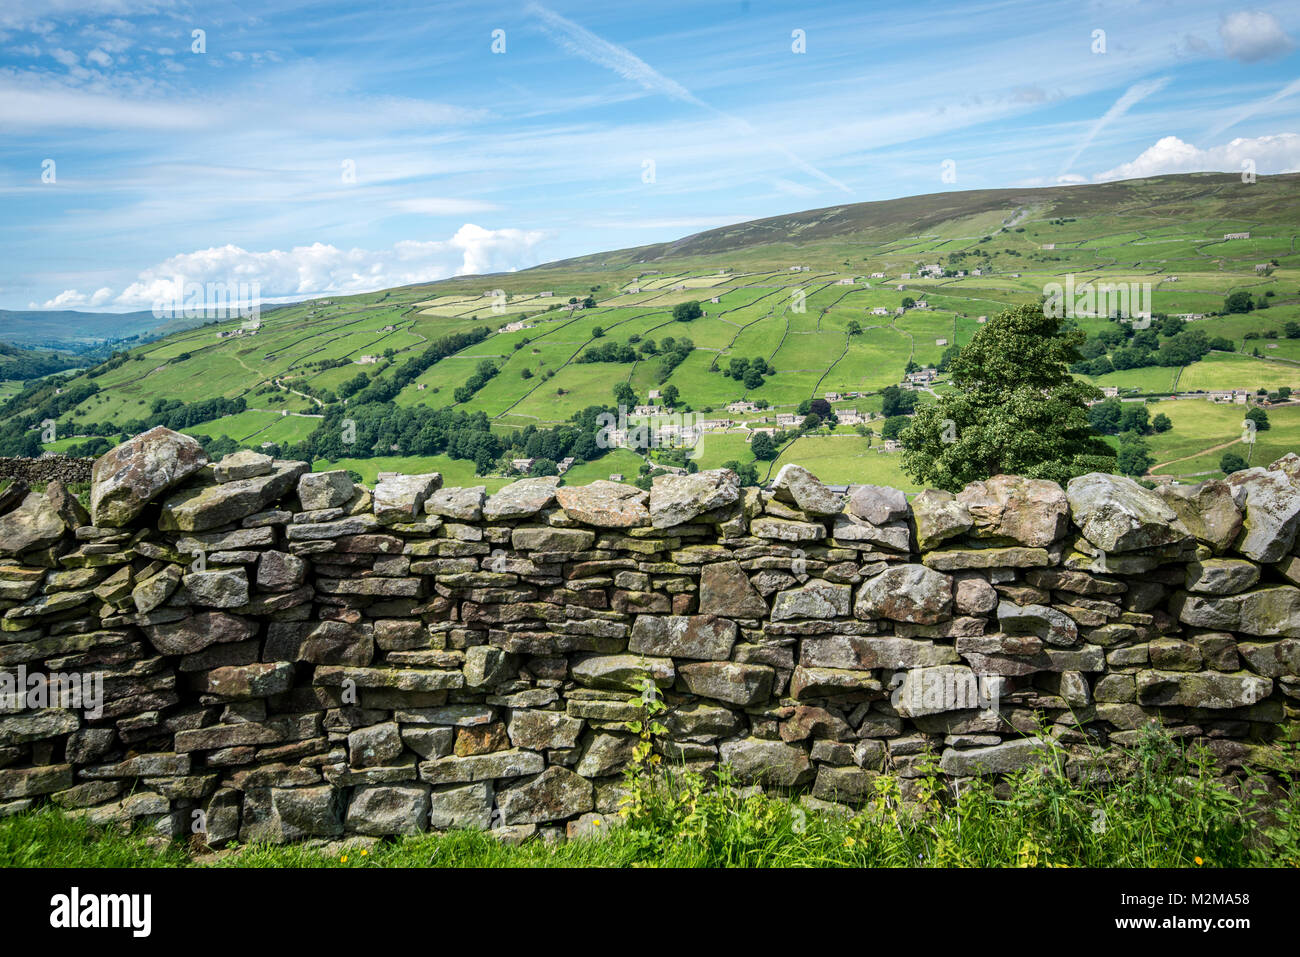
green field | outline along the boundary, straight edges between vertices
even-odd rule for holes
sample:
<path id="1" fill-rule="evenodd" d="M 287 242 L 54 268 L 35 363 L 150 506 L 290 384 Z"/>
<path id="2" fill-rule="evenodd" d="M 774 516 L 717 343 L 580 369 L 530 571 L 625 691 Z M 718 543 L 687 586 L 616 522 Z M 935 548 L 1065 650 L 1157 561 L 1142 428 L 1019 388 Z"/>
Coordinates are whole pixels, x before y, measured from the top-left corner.
<path id="1" fill-rule="evenodd" d="M 766 399 L 771 415 L 829 393 L 860 393 L 836 406 L 878 412 L 882 388 L 900 383 L 908 363 L 936 365 L 950 346 L 966 344 L 982 327 L 979 317 L 1040 298 L 1047 286 L 1074 272 L 1081 281 L 1150 283 L 1156 312 L 1213 314 L 1229 293 L 1246 290 L 1268 308 L 1195 320 L 1189 326 L 1231 341 L 1233 347 L 1184 366 L 1150 365 L 1088 378 L 1126 394 L 1300 388 L 1300 338 L 1286 338 L 1286 323 L 1300 323 L 1300 253 L 1291 251 L 1299 174 L 1263 178 L 1247 188 L 1228 175 L 1196 174 L 1067 189 L 973 191 L 843 207 L 830 229 L 813 214 L 792 214 L 773 225 L 740 224 L 659 247 L 601 253 L 513 273 L 453 280 L 267 308 L 255 328 L 235 319 L 192 328 L 131 348 L 125 362 L 53 379 L 61 389 L 95 386 L 98 392 L 60 413 L 58 449 L 92 425 L 148 420 L 155 400 L 245 399 L 247 411 L 186 425 L 185 431 L 255 447 L 303 442 L 358 375 L 383 384 L 437 339 L 482 328 L 488 337 L 422 369 L 391 401 L 400 408 L 450 408 L 486 415 L 495 433 L 560 426 L 586 407 L 613 404 L 614 388 L 629 384 L 641 404 L 653 389 L 677 388 L 680 407 L 722 418 L 727 402 Z M 799 461 L 832 483 L 875 481 L 911 487 L 892 454 L 880 453 L 858 437 L 805 437 L 783 451 L 778 462 Z M 1158 459 L 1213 455 L 1209 450 L 1235 440 L 1234 411 L 1183 412 L 1183 403 L 1170 403 L 1175 429 L 1148 442 Z M 705 436 L 697 462 L 704 467 L 751 458 L 745 432 Z M 569 481 L 617 473 L 634 478 L 643 459 L 625 452 L 576 467 Z M 476 479 L 470 460 L 433 456 L 450 483 L 505 481 L 501 463 Z M 734 359 L 763 359 L 776 371 L 748 384 L 722 374 Z M 608 343 L 636 348 L 636 362 L 579 362 L 584 351 Z M 429 457 L 402 460 L 351 459 L 363 476 L 383 468 L 426 469 Z M 453 396 L 486 360 L 498 373 L 463 403 Z M 660 342 L 689 338 L 694 347 L 681 363 L 665 370 Z M 1289 446 L 1291 432 L 1281 427 L 1254 449 L 1254 459 Z M 1073 321 L 1091 337 L 1117 327 L 1114 320 L 1085 314 Z M 689 323 L 673 321 L 674 305 L 697 299 L 705 315 Z M 968 274 L 921 278 L 927 263 Z M 596 309 L 569 309 L 567 300 L 591 295 Z M 908 297 L 928 302 L 930 308 L 895 312 Z M 17 393 L 20 384 L 0 381 L 0 401 Z M 1252 240 L 1223 241 L 1224 232 L 1247 230 Z M 1254 266 L 1274 258 L 1278 265 L 1258 274 Z"/>

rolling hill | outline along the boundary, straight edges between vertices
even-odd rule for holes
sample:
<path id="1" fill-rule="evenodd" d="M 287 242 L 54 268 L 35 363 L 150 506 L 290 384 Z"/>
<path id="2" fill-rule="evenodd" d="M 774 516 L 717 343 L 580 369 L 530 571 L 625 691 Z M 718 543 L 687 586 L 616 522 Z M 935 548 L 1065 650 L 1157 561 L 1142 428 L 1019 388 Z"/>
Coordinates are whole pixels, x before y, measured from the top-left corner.
<path id="1" fill-rule="evenodd" d="M 760 478 L 785 461 L 797 461 L 831 482 L 873 481 L 912 487 L 881 439 L 884 389 L 901 381 L 907 368 L 939 366 L 947 350 L 970 340 L 986 317 L 1013 305 L 1039 300 L 1052 283 L 1137 283 L 1156 315 L 1190 316 L 1183 330 L 1202 330 L 1215 349 L 1172 365 L 1174 325 L 1142 336 L 1102 314 L 1075 317 L 1107 362 L 1079 374 L 1127 399 L 1156 398 L 1174 427 L 1147 438 L 1157 475 L 1213 476 L 1224 449 L 1237 446 L 1249 461 L 1300 445 L 1300 406 L 1283 401 L 1277 390 L 1300 389 L 1300 338 L 1288 338 L 1288 322 L 1300 337 L 1300 173 L 1261 178 L 1252 184 L 1226 174 L 1193 174 L 1083 186 L 954 192 L 806 211 L 710 230 L 667 243 L 584 256 L 508 274 L 470 277 L 277 307 L 253 330 L 235 320 L 179 331 L 125 351 L 103 365 L 26 388 L 0 409 L 5 429 L 25 428 L 37 413 L 58 420 L 58 437 L 47 449 L 85 448 L 88 435 L 114 442 L 119 431 L 169 420 L 189 432 L 256 448 L 268 442 L 284 449 L 339 427 L 349 410 L 377 400 L 392 410 L 389 423 L 363 421 L 361 444 L 315 443 L 319 467 L 341 463 L 371 478 L 379 469 L 443 470 L 449 484 L 503 484 L 513 458 L 559 459 L 589 422 L 574 422 L 589 407 L 610 405 L 623 385 L 644 405 L 652 392 L 676 388 L 678 407 L 712 423 L 694 450 L 699 467 L 752 462 L 753 430 L 782 428 L 807 400 L 827 397 L 844 424 L 784 438 L 776 462 L 758 462 Z M 1271 427 L 1254 447 L 1241 445 L 1242 407 L 1176 395 L 1272 391 Z M 645 457 L 618 448 L 603 455 L 579 454 L 570 478 L 635 477 Z M 727 374 L 735 360 L 761 360 L 768 371 L 745 380 Z M 698 300 L 704 313 L 689 323 L 673 320 L 674 306 Z M 1219 316 L 1229 294 L 1245 292 L 1250 310 Z M 923 403 L 945 388 L 941 375 L 917 392 Z M 737 400 L 767 406 L 728 412 Z M 1147 363 L 1129 364 L 1145 348 Z"/>

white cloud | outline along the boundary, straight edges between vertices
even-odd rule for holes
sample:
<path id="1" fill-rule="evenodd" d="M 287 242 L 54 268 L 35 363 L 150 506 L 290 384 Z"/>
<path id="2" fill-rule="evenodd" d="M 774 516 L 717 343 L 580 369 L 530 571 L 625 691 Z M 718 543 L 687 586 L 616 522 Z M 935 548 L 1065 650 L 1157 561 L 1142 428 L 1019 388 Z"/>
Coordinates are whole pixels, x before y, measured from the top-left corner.
<path id="1" fill-rule="evenodd" d="M 62 48 L 57 48 L 50 51 L 50 55 L 62 65 L 69 68 L 76 66 L 79 62 L 79 58 L 76 53 Z"/>
<path id="2" fill-rule="evenodd" d="M 1261 11 L 1241 11 L 1227 15 L 1220 24 L 1219 31 L 1227 57 L 1246 63 L 1251 63 L 1284 55 L 1292 49 L 1293 44 L 1278 21 L 1272 14 Z"/>
<path id="3" fill-rule="evenodd" d="M 97 48 L 86 55 L 87 61 L 101 67 L 107 68 L 113 64 L 113 58 L 103 50 Z"/>
<path id="4" fill-rule="evenodd" d="M 342 249 L 325 243 L 259 252 L 228 245 L 181 254 L 140 272 L 137 279 L 116 296 L 106 287 L 88 296 L 69 288 L 46 302 L 42 308 L 61 309 L 111 304 L 118 309 L 152 308 L 158 300 L 171 300 L 177 277 L 184 283 L 221 283 L 232 289 L 239 284 L 257 283 L 262 301 L 301 298 L 314 295 L 358 293 L 463 275 L 511 271 L 538 263 L 537 245 L 546 237 L 544 232 L 508 228 L 493 230 L 466 223 L 450 239 L 435 241 L 398 241 L 388 250 Z"/>
<path id="5" fill-rule="evenodd" d="M 1237 138 L 1221 146 L 1201 149 L 1174 136 L 1165 136 L 1132 161 L 1095 175 L 1097 181 L 1137 178 L 1172 173 L 1211 171 L 1240 172 L 1245 161 L 1252 161 L 1259 174 L 1289 172 L 1300 168 L 1300 136 L 1291 132 L 1254 138 Z"/>

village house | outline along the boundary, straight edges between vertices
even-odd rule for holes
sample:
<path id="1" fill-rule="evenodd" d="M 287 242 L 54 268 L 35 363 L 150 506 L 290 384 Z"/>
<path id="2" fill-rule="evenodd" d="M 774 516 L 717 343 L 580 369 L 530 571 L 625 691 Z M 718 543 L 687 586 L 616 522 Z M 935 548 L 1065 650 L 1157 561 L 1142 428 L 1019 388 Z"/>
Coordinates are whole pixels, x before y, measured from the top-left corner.
<path id="1" fill-rule="evenodd" d="M 776 415 L 776 426 L 783 428 L 787 428 L 796 427 L 800 421 L 800 417 L 795 414 L 789 413 L 780 413 Z"/>
<path id="2" fill-rule="evenodd" d="M 914 304 L 914 308 L 921 310 L 929 309 L 929 305 L 927 301 L 923 299 L 917 300 Z"/>
<path id="3" fill-rule="evenodd" d="M 866 419 L 855 409 L 845 409 L 835 411 L 840 425 L 856 425 L 865 423 Z"/>
<path id="4" fill-rule="evenodd" d="M 982 271 L 979 267 L 971 270 L 971 276 L 977 277 L 982 275 Z"/>
<path id="5" fill-rule="evenodd" d="M 535 462 L 535 458 L 520 458 L 511 460 L 511 467 L 519 472 L 526 473 L 530 472 Z"/>
<path id="6" fill-rule="evenodd" d="M 976 321 L 980 324 L 983 324 L 987 322 L 987 315 L 982 315 L 977 317 Z"/>
<path id="7" fill-rule="evenodd" d="M 652 416 L 664 414 L 670 410 L 668 408 L 651 404 L 649 405 L 641 405 L 635 406 L 633 411 L 635 415 L 646 416 Z"/>
<path id="8" fill-rule="evenodd" d="M 727 412 L 738 413 L 752 413 L 759 410 L 755 402 L 741 400 L 729 403 L 727 407 Z"/>
<path id="9" fill-rule="evenodd" d="M 1041 250 L 1053 250 L 1057 247 L 1055 243 L 1045 243 L 1041 245 Z"/>
<path id="10" fill-rule="evenodd" d="M 1118 397 L 1118 386 L 1107 386 L 1102 388 L 1103 397 L 1107 398 Z"/>
<path id="11" fill-rule="evenodd" d="M 609 475 L 609 480 L 615 482 L 622 482 L 624 479 L 624 475 L 621 473 L 614 473 Z"/>
<path id="12" fill-rule="evenodd" d="M 376 356 L 372 355 L 362 355 L 356 360 L 356 364 L 376 364 L 378 360 Z"/>
<path id="13" fill-rule="evenodd" d="M 878 307 L 874 307 L 869 311 L 874 315 L 888 315 L 890 310 L 887 307 L 879 306 Z"/>
<path id="14" fill-rule="evenodd" d="M 539 298 L 549 298 L 553 296 L 553 291 L 543 291 L 537 294 Z"/>
<path id="15" fill-rule="evenodd" d="M 842 285 L 854 285 L 854 279 L 848 278 L 837 280 L 837 284 Z"/>
<path id="16" fill-rule="evenodd" d="M 771 427 L 757 427 L 750 429 L 750 433 L 747 437 L 747 441 L 752 441 L 753 435 L 760 433 L 766 434 L 770 437 L 775 435 L 778 429 Z"/>
<path id="17" fill-rule="evenodd" d="M 716 431 L 730 429 L 735 423 L 729 419 L 707 419 L 697 421 L 695 428 L 701 431 Z"/>
<path id="18" fill-rule="evenodd" d="M 935 343 L 936 346 L 947 346 L 949 341 L 945 338 L 936 338 Z"/>
<path id="19" fill-rule="evenodd" d="M 427 389 L 427 383 L 417 383 L 417 391 L 423 391 Z"/>
<path id="20" fill-rule="evenodd" d="M 1228 233 L 1223 235 L 1223 240 L 1243 240 L 1250 239 L 1251 233 L 1248 231 L 1246 232 Z"/>
<path id="21" fill-rule="evenodd" d="M 829 402 L 834 402 L 841 401 L 842 397 L 840 393 L 834 392 L 829 392 L 824 394 L 824 398 Z"/>
<path id="22" fill-rule="evenodd" d="M 655 389 L 648 391 L 647 395 L 649 399 L 656 399 L 660 398 L 661 394 L 661 390 Z"/>
<path id="23" fill-rule="evenodd" d="M 562 475 L 572 467 L 574 463 L 574 457 L 566 457 L 557 464 L 557 470 L 558 474 Z"/>
<path id="24" fill-rule="evenodd" d="M 937 376 L 936 370 L 932 368 L 926 368 L 906 374 L 905 380 L 904 384 L 919 385 L 927 385 L 935 380 Z"/>
<path id="25" fill-rule="evenodd" d="M 871 274 L 870 278 L 877 278 L 884 279 L 886 274 L 882 272 L 876 272 Z"/>

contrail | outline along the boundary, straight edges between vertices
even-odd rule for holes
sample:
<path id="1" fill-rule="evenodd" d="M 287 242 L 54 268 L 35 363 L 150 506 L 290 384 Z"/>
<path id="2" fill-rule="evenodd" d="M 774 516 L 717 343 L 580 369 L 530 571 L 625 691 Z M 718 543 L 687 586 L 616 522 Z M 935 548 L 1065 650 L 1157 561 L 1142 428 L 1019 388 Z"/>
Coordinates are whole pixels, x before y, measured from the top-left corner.
<path id="1" fill-rule="evenodd" d="M 1100 132 L 1114 120 L 1121 117 L 1140 101 L 1164 88 L 1169 82 L 1168 76 L 1154 80 L 1141 82 L 1133 85 L 1093 124 L 1083 140 L 1059 170 L 1058 178 L 1068 172 L 1078 158 L 1091 144 Z"/>
<path id="2" fill-rule="evenodd" d="M 683 85 L 659 72 L 626 48 L 610 42 L 536 2 L 530 2 L 525 10 L 542 22 L 544 31 L 568 52 L 605 68 L 649 91 L 707 110 L 725 121 L 740 133 L 757 138 L 759 133 L 749 122 L 710 105 L 699 98 Z M 765 143 L 765 148 L 774 150 L 806 173 L 848 194 L 853 194 L 852 189 L 783 146 Z"/>
<path id="3" fill-rule="evenodd" d="M 1300 91 L 1300 77 L 1273 94 L 1249 105 L 1231 120 L 1217 126 L 1208 132 L 1207 136 L 1216 136 L 1267 107 Z"/>

